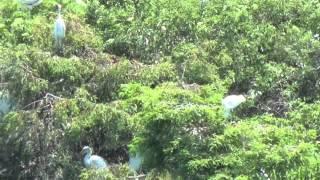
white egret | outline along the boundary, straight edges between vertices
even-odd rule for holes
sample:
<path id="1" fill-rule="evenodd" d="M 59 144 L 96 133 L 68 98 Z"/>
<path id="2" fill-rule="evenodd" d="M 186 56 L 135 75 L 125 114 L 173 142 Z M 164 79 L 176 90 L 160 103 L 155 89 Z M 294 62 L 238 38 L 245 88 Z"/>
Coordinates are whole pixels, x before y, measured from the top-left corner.
<path id="1" fill-rule="evenodd" d="M 6 114 L 10 109 L 11 105 L 10 99 L 9 101 L 8 97 L 7 93 L 6 93 L 2 91 L 0 91 L 0 117 L 2 114 Z"/>
<path id="2" fill-rule="evenodd" d="M 136 153 L 135 155 L 131 154 L 129 154 L 129 166 L 133 171 L 134 169 L 133 173 L 134 171 L 134 176 L 132 178 L 136 180 L 139 180 L 139 177 L 144 177 L 144 175 L 138 175 L 138 173 L 137 173 L 141 168 L 142 163 L 143 159 L 143 158 L 140 153 Z"/>
<path id="3" fill-rule="evenodd" d="M 223 106 L 225 111 L 224 112 L 225 117 L 229 117 L 231 115 L 231 111 L 242 103 L 246 101 L 246 98 L 242 95 L 230 95 L 226 97 L 222 100 L 222 104 Z"/>
<path id="4" fill-rule="evenodd" d="M 97 155 L 92 155 L 92 149 L 88 146 L 84 146 L 81 152 L 82 156 L 83 154 L 83 158 L 84 166 L 87 168 L 107 168 L 108 166 L 107 162 L 101 157 Z"/>
<path id="5" fill-rule="evenodd" d="M 58 12 L 58 16 L 55 22 L 54 27 L 54 34 L 55 42 L 55 46 L 59 52 L 60 51 L 63 49 L 63 41 L 65 37 L 65 35 L 66 27 L 63 19 L 61 15 L 61 6 L 59 3 L 57 6 Z"/>
<path id="6" fill-rule="evenodd" d="M 141 153 L 136 153 L 135 156 L 132 154 L 129 155 L 129 167 L 134 170 L 137 171 L 139 171 L 140 170 L 143 159 L 143 157 L 139 154 Z"/>

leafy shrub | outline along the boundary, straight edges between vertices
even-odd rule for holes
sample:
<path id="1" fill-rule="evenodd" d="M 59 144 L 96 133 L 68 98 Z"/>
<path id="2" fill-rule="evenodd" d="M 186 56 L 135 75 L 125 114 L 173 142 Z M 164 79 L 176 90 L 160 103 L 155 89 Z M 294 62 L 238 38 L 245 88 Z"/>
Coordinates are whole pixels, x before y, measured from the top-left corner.
<path id="1" fill-rule="evenodd" d="M 212 106 L 206 105 L 206 100 L 186 90 L 182 90 L 169 84 L 160 86 L 154 89 L 152 89 L 134 84 L 123 87 L 120 96 L 126 100 L 122 106 L 126 108 L 128 112 L 136 114 L 133 118 L 137 128 L 134 132 L 135 138 L 131 147 L 144 154 L 145 161 L 145 166 L 149 169 L 155 168 L 163 170 L 168 170 L 184 177 L 192 176 L 193 177 L 205 177 L 208 169 L 202 165 L 210 162 L 204 156 L 208 140 L 211 134 L 219 134 L 223 132 L 223 124 L 222 113 L 219 109 L 219 106 Z"/>
<path id="2" fill-rule="evenodd" d="M 115 178 L 110 171 L 106 169 L 107 170 L 101 169 L 103 170 L 99 170 L 89 169 L 91 170 L 86 170 L 81 172 L 80 177 L 79 175 L 80 180 L 89 180 L 93 179 L 100 180 L 111 180 Z"/>
<path id="3" fill-rule="evenodd" d="M 7 88 L 9 92 L 11 97 L 19 103 L 26 105 L 31 102 L 35 100 L 40 94 L 48 89 L 48 81 L 40 77 L 38 69 L 39 61 L 32 58 L 32 54 L 30 57 L 29 51 L 25 45 L 20 45 L 15 48 L 13 52 L 8 48 L 4 48 L 0 50 L 3 52 L 5 58 L 0 66 L 1 71 L 2 81 L 8 82 Z M 15 53 L 16 50 L 19 53 Z M 15 80 L 19 79 L 19 81 Z"/>
<path id="4" fill-rule="evenodd" d="M 219 79 L 218 73 L 218 69 L 215 65 L 208 62 L 208 59 L 207 54 L 193 44 L 189 43 L 186 44 L 182 44 L 178 46 L 174 49 L 173 54 L 172 61 L 176 63 L 179 70 L 180 77 L 187 82 L 190 83 L 206 84 L 218 81 Z"/>
<path id="5" fill-rule="evenodd" d="M 156 64 L 144 67 L 141 68 L 139 73 L 137 79 L 138 82 L 146 85 L 156 85 L 160 84 L 164 82 L 171 81 L 175 81 L 176 79 L 177 74 L 175 68 L 173 64 L 167 62 L 163 62 L 163 63 Z"/>
<path id="6" fill-rule="evenodd" d="M 319 31 L 320 9 L 315 0 L 289 0 L 284 3 L 277 0 L 254 1 L 228 0 L 203 1 L 195 0 L 176 1 L 162 0 L 98 0 L 88 1 L 60 0 L 67 29 L 63 57 L 56 57 L 53 47 L 52 28 L 57 15 L 54 0 L 47 0 L 31 10 L 24 7 L 17 1 L 3 1 L 0 6 L 0 87 L 15 103 L 15 108 L 0 119 L 0 179 L 56 179 L 125 178 L 129 173 L 126 165 L 107 173 L 82 170 L 80 152 L 82 145 L 91 145 L 96 152 L 112 163 L 125 163 L 128 159 L 128 149 L 134 152 L 143 151 L 147 161 L 142 167 L 149 179 L 312 179 L 319 177 L 318 115 L 319 85 Z M 234 110 L 235 116 L 229 120 L 223 119 L 221 101 L 226 94 L 256 94 L 255 98 L 248 98 L 248 102 Z"/>
<path id="7" fill-rule="evenodd" d="M 49 82 L 49 86 L 50 90 L 56 92 L 56 93 L 61 92 L 61 94 L 70 95 L 75 91 L 77 87 L 79 87 L 83 84 L 87 83 L 93 77 L 94 67 L 92 63 L 81 60 L 77 58 L 71 58 L 67 59 L 59 58 L 47 58 L 42 60 L 41 65 L 39 68 L 39 72 L 40 76 L 48 80 Z"/>
<path id="8" fill-rule="evenodd" d="M 78 17 L 73 15 L 69 15 L 66 22 L 67 28 L 66 26 L 67 32 L 65 42 L 65 53 L 64 51 L 65 56 L 68 56 L 75 55 L 79 57 L 88 58 L 86 59 L 91 59 L 95 58 L 97 53 L 101 52 L 103 48 L 103 42 L 100 36 L 99 37 L 99 32 L 96 32 L 94 28 L 87 25 Z"/>
<path id="9" fill-rule="evenodd" d="M 94 78 L 91 83 L 96 85 L 96 87 L 91 85 L 90 90 L 94 92 L 100 100 L 105 101 L 109 101 L 115 99 L 117 90 L 118 90 L 121 84 L 123 84 L 127 83 L 133 78 L 132 75 L 134 70 L 135 70 L 133 66 L 131 65 L 129 61 L 121 61 L 120 63 L 112 64 L 108 68 L 103 71 L 97 72 L 95 80 Z"/>
<path id="10" fill-rule="evenodd" d="M 316 134 L 314 130 L 307 130 L 298 125 L 291 126 L 288 120 L 279 119 L 268 116 L 249 119 L 245 122 L 240 122 L 233 125 L 229 125 L 224 131 L 224 135 L 220 135 L 213 139 L 211 143 L 211 152 L 213 155 L 220 154 L 221 158 L 221 168 L 218 172 L 231 175 L 233 178 L 241 174 L 251 177 L 262 178 L 264 172 L 270 178 L 298 178 L 316 177 L 319 155 L 315 143 Z"/>
<path id="11" fill-rule="evenodd" d="M 144 154 L 146 167 L 150 168 L 165 169 L 184 177 L 204 178 L 213 171 L 210 167 L 214 162 L 205 155 L 208 150 L 207 145 L 210 135 L 215 134 L 221 134 L 223 131 L 223 121 L 221 117 L 218 113 L 213 113 L 211 108 L 194 106 L 181 107 L 181 109 L 173 109 L 171 106 L 160 105 L 155 107 L 150 111 L 143 113 L 143 115 L 139 116 L 141 122 L 144 126 L 143 130 L 138 134 L 134 141 L 134 145 L 138 146 Z"/>
<path id="12" fill-rule="evenodd" d="M 127 144 L 131 137 L 131 133 L 130 129 L 132 125 L 129 123 L 127 115 L 123 112 L 104 104 L 98 104 L 91 102 L 92 98 L 88 97 L 88 93 L 84 90 L 80 89 L 77 93 L 77 99 L 68 100 L 60 102 L 57 106 L 57 110 L 55 112 L 58 119 L 64 129 L 66 133 L 65 139 L 67 144 L 72 148 L 76 149 L 82 144 L 88 144 L 92 145 L 98 149 L 98 153 L 102 150 L 111 150 L 119 148 Z"/>
<path id="13" fill-rule="evenodd" d="M 313 104 L 308 104 L 302 103 L 298 105 L 300 106 L 295 106 L 295 110 L 289 113 L 289 116 L 292 122 L 293 123 L 297 123 L 302 125 L 307 129 L 312 130 L 316 130 L 318 135 L 320 133 L 319 128 L 320 128 L 319 116 L 319 103 L 317 102 Z"/>
<path id="14" fill-rule="evenodd" d="M 1 134 L 1 146 L 0 150 L 1 160 L 0 167 L 5 167 L 5 173 L 4 177 L 16 179 L 24 179 L 42 177 L 46 177 L 52 179 L 67 177 L 72 178 L 79 170 L 79 163 L 72 161 L 72 154 L 65 149 L 66 148 L 63 144 L 63 134 L 58 123 L 54 122 L 52 118 L 46 114 L 45 110 L 40 108 L 38 111 L 26 112 L 21 111 L 17 112 L 11 112 L 7 114 L 0 124 Z M 15 172 L 19 169 L 19 173 Z"/>

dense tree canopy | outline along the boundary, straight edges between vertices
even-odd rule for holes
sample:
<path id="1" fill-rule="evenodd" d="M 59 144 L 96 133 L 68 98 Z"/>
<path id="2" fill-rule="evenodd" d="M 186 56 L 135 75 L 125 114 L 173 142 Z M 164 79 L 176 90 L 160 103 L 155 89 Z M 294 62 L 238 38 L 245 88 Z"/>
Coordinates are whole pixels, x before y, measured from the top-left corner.
<path id="1" fill-rule="evenodd" d="M 320 148 L 319 144 L 320 130 L 320 67 L 320 3 L 312 0 L 127 0 L 45 0 L 39 5 L 30 10 L 17 1 L 1 1 L 0 6 L 0 179 L 113 179 L 134 175 L 127 165 L 129 154 L 141 153 L 144 158 L 141 172 L 149 179 L 313 179 L 320 176 Z M 92 146 L 94 153 L 104 157 L 112 167 L 106 170 L 84 169 L 80 152 L 84 145 Z M 54 46 L 53 25 L 57 16 L 55 4 L 60 3 L 67 30 L 62 53 L 57 53 Z M 228 94 L 247 94 L 247 101 L 234 110 L 230 118 L 224 117 L 221 101 Z"/>

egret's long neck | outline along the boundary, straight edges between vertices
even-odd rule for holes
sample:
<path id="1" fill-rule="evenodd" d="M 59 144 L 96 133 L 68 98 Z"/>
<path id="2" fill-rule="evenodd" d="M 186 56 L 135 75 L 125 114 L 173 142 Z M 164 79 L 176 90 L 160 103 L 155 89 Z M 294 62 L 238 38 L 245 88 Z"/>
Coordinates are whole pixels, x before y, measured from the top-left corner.
<path id="1" fill-rule="evenodd" d="M 225 109 L 224 112 L 224 117 L 226 118 L 230 117 L 231 113 L 231 110 L 229 109 Z"/>
<path id="2" fill-rule="evenodd" d="M 86 157 L 90 158 L 92 154 L 90 151 L 86 153 L 85 156 Z"/>
<path id="3" fill-rule="evenodd" d="M 91 161 L 90 163 L 91 153 L 89 152 L 84 155 L 84 160 L 83 158 L 85 166 L 90 166 Z"/>
<path id="4" fill-rule="evenodd" d="M 61 17 L 61 7 L 58 7 L 58 17 Z"/>

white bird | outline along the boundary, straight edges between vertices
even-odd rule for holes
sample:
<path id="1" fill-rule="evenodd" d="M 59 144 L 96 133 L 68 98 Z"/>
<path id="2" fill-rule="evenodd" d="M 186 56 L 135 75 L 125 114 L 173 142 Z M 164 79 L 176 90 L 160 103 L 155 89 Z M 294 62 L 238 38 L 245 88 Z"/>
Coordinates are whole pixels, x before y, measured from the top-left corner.
<path id="1" fill-rule="evenodd" d="M 140 170 L 143 159 L 143 157 L 139 154 L 141 153 L 136 153 L 134 157 L 131 153 L 129 156 L 129 167 L 136 171 L 139 171 Z"/>
<path id="2" fill-rule="evenodd" d="M 101 157 L 97 155 L 92 155 L 92 149 L 88 146 L 84 146 L 81 152 L 82 155 L 84 156 L 83 159 L 84 166 L 87 168 L 97 168 L 95 169 L 102 168 L 107 168 L 108 166 L 107 162 Z"/>
<path id="3" fill-rule="evenodd" d="M 6 96 L 8 96 L 5 92 L 1 91 L 0 92 L 0 116 L 5 114 L 10 110 L 11 104 L 11 103 L 8 97 Z"/>
<path id="4" fill-rule="evenodd" d="M 129 167 L 133 170 L 134 174 L 133 178 L 136 180 L 139 180 L 139 177 L 144 177 L 144 175 L 138 175 L 138 173 L 137 173 L 141 168 L 142 163 L 143 159 L 143 158 L 140 153 L 136 153 L 135 155 L 131 154 L 129 154 Z"/>
<path id="5" fill-rule="evenodd" d="M 27 7 L 31 10 L 33 7 L 37 6 L 42 3 L 42 0 L 19 0 L 21 4 L 22 4 Z"/>
<path id="6" fill-rule="evenodd" d="M 226 97 L 222 100 L 222 104 L 225 110 L 224 115 L 226 116 L 224 117 L 229 117 L 231 113 L 231 111 L 242 103 L 246 101 L 246 98 L 242 95 L 230 95 Z"/>
<path id="7" fill-rule="evenodd" d="M 55 22 L 54 27 L 54 34 L 55 42 L 55 46 L 59 52 L 60 51 L 61 51 L 63 47 L 63 39 L 65 38 L 65 34 L 66 28 L 64 21 L 61 15 L 61 5 L 58 4 L 57 6 L 58 10 L 58 16 Z"/>

